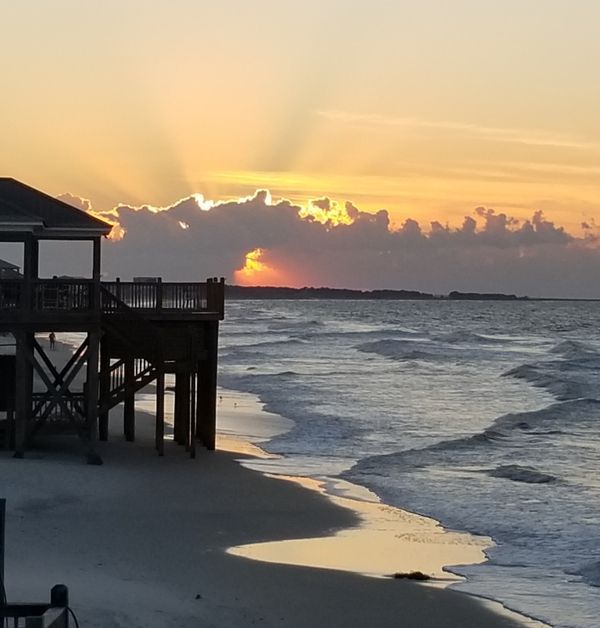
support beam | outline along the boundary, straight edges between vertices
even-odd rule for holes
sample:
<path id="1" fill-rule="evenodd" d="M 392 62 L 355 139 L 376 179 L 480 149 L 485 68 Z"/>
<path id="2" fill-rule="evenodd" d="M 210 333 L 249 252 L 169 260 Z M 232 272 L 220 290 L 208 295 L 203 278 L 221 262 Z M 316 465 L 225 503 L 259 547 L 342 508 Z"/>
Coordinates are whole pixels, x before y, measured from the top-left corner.
<path id="1" fill-rule="evenodd" d="M 107 398 L 110 392 L 110 357 L 108 351 L 108 345 L 106 337 L 102 337 L 100 344 L 100 399 L 103 400 Z M 98 416 L 99 426 L 99 441 L 108 441 L 109 423 L 109 411 L 105 410 Z"/>
<path id="2" fill-rule="evenodd" d="M 207 353 L 206 358 L 198 363 L 198 379 L 197 402 L 198 420 L 196 428 L 196 437 L 210 450 L 214 450 L 216 443 L 216 406 L 218 331 L 218 321 L 210 321 L 205 324 L 205 344 Z"/>
<path id="3" fill-rule="evenodd" d="M 16 376 L 15 417 L 15 457 L 23 459 L 26 448 L 28 432 L 32 407 L 33 379 L 33 344 L 34 336 L 32 332 L 21 330 L 14 332 L 16 340 Z"/>
<path id="4" fill-rule="evenodd" d="M 96 450 L 98 441 L 98 410 L 99 388 L 99 369 L 98 371 L 100 336 L 100 330 L 97 329 L 88 331 L 87 373 L 86 384 L 86 397 L 85 401 L 86 409 L 86 421 L 88 445 L 87 460 L 88 464 L 102 464 L 102 461 Z"/>
<path id="5" fill-rule="evenodd" d="M 37 240 L 34 245 L 34 240 L 32 234 L 26 234 L 24 238 L 23 259 L 23 280 L 20 307 L 22 313 L 26 316 L 30 314 L 32 307 L 33 285 L 33 281 L 37 274 L 34 265 L 38 259 L 35 251 L 37 244 Z"/>
<path id="6" fill-rule="evenodd" d="M 188 446 L 189 442 L 188 431 L 189 433 L 189 417 L 190 395 L 190 387 L 189 383 L 190 377 L 189 372 L 181 372 L 176 374 L 175 391 L 175 398 L 174 417 L 175 421 L 174 430 L 174 436 L 175 440 L 178 444 Z"/>
<path id="7" fill-rule="evenodd" d="M 190 458 L 196 458 L 196 440 L 195 436 L 196 432 L 197 416 L 197 397 L 196 393 L 197 385 L 197 372 L 192 372 L 190 378 L 190 385 L 191 389 L 190 400 L 190 416 L 188 437 L 190 445 Z"/>
<path id="8" fill-rule="evenodd" d="M 125 379 L 126 395 L 124 401 L 123 417 L 124 421 L 124 437 L 129 442 L 135 441 L 135 398 L 134 381 L 135 377 L 134 366 L 134 358 L 127 358 L 125 362 Z"/>
<path id="9" fill-rule="evenodd" d="M 164 400 L 165 382 L 164 367 L 162 363 L 160 363 L 157 368 L 156 391 L 156 419 L 155 442 L 155 446 L 159 456 L 164 456 Z"/>
<path id="10" fill-rule="evenodd" d="M 92 308 L 99 312 L 100 312 L 100 289 L 101 267 L 101 238 L 95 237 L 93 240 L 93 249 L 92 272 L 93 285 L 91 298 L 92 302 Z"/>

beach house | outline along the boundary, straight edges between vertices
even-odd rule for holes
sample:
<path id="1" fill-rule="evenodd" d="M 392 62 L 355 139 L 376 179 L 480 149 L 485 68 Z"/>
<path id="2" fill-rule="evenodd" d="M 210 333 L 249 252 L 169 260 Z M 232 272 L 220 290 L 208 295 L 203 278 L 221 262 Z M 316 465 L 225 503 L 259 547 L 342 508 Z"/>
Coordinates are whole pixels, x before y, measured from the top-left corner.
<path id="1" fill-rule="evenodd" d="M 14 390 L 9 386 L 0 399 L 0 411 L 4 410 L 0 432 L 17 457 L 23 457 L 38 436 L 48 433 L 76 434 L 81 438 L 88 463 L 101 463 L 97 443 L 108 438 L 110 410 L 120 403 L 124 404 L 123 435 L 128 442 L 135 440 L 135 394 L 152 382 L 156 390 L 156 417 L 155 446 L 161 456 L 164 452 L 164 415 L 165 377 L 173 376 L 175 395 L 174 420 L 174 440 L 194 455 L 197 440 L 209 449 L 215 448 L 216 369 L 219 322 L 224 316 L 224 280 L 213 278 L 205 282 L 189 283 L 162 282 L 159 277 L 152 281 L 101 281 L 101 247 L 113 227 L 108 223 L 11 178 L 0 178 L 0 242 L 21 246 L 22 255 L 21 273 L 14 263 L 10 272 L 0 274 L 0 333 L 13 335 L 15 342 L 14 358 L 2 361 L 6 381 L 17 381 Z M 91 274 L 85 278 L 45 277 L 39 244 L 45 241 L 87 243 L 91 259 Z M 59 368 L 53 362 L 53 355 L 41 339 L 62 331 L 82 339 L 68 361 Z M 34 388 L 34 374 L 42 389 Z"/>

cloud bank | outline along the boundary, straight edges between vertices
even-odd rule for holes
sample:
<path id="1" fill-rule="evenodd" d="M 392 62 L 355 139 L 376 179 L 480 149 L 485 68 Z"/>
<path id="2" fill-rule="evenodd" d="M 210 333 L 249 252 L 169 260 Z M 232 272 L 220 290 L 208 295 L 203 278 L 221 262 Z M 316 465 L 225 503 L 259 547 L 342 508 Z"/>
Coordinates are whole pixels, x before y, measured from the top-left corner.
<path id="1" fill-rule="evenodd" d="M 408 216 L 399 229 L 392 229 L 387 211 L 364 212 L 351 203 L 339 204 L 327 198 L 316 199 L 304 208 L 284 199 L 273 203 L 269 192 L 263 190 L 248 198 L 214 203 L 195 195 L 163 208 L 120 206 L 113 209 L 108 217 L 119 222 L 125 234 L 121 240 L 105 242 L 103 270 L 107 277 L 162 276 L 165 280 L 198 281 L 210 276 L 224 276 L 231 282 L 301 286 L 307 285 L 369 289 L 382 288 L 411 289 L 444 294 L 451 290 L 513 293 L 532 296 L 599 297 L 600 251 L 594 225 L 582 225 L 583 235 L 572 235 L 536 210 L 528 220 L 521 220 L 482 206 L 466 214 L 461 227 L 450 227 L 436 220 L 425 226 Z M 90 212 L 89 202 L 65 195 L 64 199 Z M 238 272 L 246 266 L 247 255 L 253 251 L 248 272 Z"/>

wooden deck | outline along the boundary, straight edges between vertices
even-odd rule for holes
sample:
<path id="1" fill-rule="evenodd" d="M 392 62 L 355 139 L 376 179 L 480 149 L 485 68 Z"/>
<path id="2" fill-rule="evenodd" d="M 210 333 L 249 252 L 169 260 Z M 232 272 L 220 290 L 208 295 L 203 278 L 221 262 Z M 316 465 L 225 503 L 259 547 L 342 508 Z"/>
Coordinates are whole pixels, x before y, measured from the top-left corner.
<path id="1" fill-rule="evenodd" d="M 130 317 L 134 312 L 150 320 L 222 320 L 224 313 L 223 285 L 216 279 L 198 283 L 148 282 L 102 282 L 98 284 L 91 280 L 67 279 L 40 279 L 29 282 L 21 279 L 0 279 L 0 330 L 9 330 L 16 326 L 33 326 L 38 331 L 76 331 L 78 327 L 86 328 L 91 323 L 110 317 Z"/>
<path id="2" fill-rule="evenodd" d="M 135 440 L 135 394 L 153 381 L 157 389 L 156 432 L 156 450 L 162 455 L 164 448 L 164 377 L 169 373 L 176 375 L 175 440 L 194 455 L 196 439 L 210 449 L 215 447 L 215 421 L 218 326 L 224 315 L 224 281 L 214 278 L 201 283 L 141 282 L 104 282 L 74 279 L 0 279 L 0 332 L 11 332 L 17 340 L 17 384 L 14 405 L 16 417 L 14 438 L 16 453 L 20 458 L 39 432 L 77 432 L 93 453 L 95 440 L 107 440 L 109 411 L 119 403 L 124 403 L 124 435 L 127 440 Z M 36 334 L 51 332 L 86 332 L 86 337 L 65 367 L 59 370 L 52 363 L 52 356 L 36 338 Z M 47 387 L 45 393 L 33 392 L 32 379 L 34 371 Z M 83 391 L 73 389 L 78 373 L 85 369 L 87 373 Z"/>

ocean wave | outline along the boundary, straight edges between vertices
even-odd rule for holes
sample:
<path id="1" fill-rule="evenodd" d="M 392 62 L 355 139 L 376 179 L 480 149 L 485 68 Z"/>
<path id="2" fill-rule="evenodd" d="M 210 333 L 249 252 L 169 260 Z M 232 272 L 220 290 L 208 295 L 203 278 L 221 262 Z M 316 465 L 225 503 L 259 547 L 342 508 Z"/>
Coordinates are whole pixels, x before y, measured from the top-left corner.
<path id="1" fill-rule="evenodd" d="M 357 345 L 355 348 L 360 351 L 366 353 L 374 353 L 392 359 L 400 361 L 413 360 L 435 360 L 444 359 L 444 355 L 431 351 L 427 351 L 420 348 L 426 343 L 387 338 L 382 340 Z"/>
<path id="2" fill-rule="evenodd" d="M 570 340 L 566 340 L 559 343 L 550 349 L 550 353 L 558 354 L 562 356 L 563 358 L 571 360 L 588 359 L 598 359 L 600 356 L 597 351 L 581 342 Z"/>
<path id="3" fill-rule="evenodd" d="M 264 348 L 285 346 L 292 345 L 298 345 L 307 344 L 307 341 L 301 338 L 295 337 L 281 340 L 264 341 L 258 342 L 251 345 L 245 345 L 247 346 Z"/>
<path id="4" fill-rule="evenodd" d="M 434 340 L 451 344 L 459 344 L 463 343 L 474 344 L 504 344 L 508 342 L 512 342 L 512 340 L 508 338 L 502 338 L 483 335 L 466 330 L 458 330 L 448 333 L 436 335 L 432 337 Z"/>
<path id="5" fill-rule="evenodd" d="M 600 561 L 595 561 L 586 564 L 579 569 L 568 572 L 568 573 L 581 576 L 586 583 L 596 587 L 600 587 Z"/>
<path id="6" fill-rule="evenodd" d="M 265 353 L 260 351 L 232 348 L 228 348 L 226 349 L 221 349 L 219 355 L 219 360 L 222 361 L 245 364 L 248 360 L 257 361 L 265 359 Z"/>
<path id="7" fill-rule="evenodd" d="M 566 425 L 573 425 L 580 421 L 596 423 L 600 420 L 600 400 L 588 398 L 580 398 L 556 403 L 536 411 L 519 413 L 511 413 L 498 418 L 484 433 L 502 433 L 506 435 L 516 431 L 550 435 L 554 433 L 563 433 L 559 426 Z"/>
<path id="8" fill-rule="evenodd" d="M 534 484 L 549 483 L 557 481 L 556 477 L 550 474 L 544 473 L 537 470 L 532 467 L 511 464 L 509 465 L 501 465 L 489 471 L 488 474 L 493 477 L 499 478 L 503 478 L 518 482 L 522 482 Z"/>
<path id="9" fill-rule="evenodd" d="M 313 329 L 318 329 L 322 328 L 326 325 L 323 321 L 315 320 L 299 321 L 286 320 L 284 321 L 276 321 L 269 325 L 270 330 L 287 331 Z"/>
<path id="10" fill-rule="evenodd" d="M 507 371 L 501 374 L 504 377 L 512 377 L 525 380 L 539 387 L 547 387 L 560 382 L 557 376 L 553 377 L 543 370 L 543 365 L 527 364 L 522 364 Z"/>
<path id="11" fill-rule="evenodd" d="M 307 340 L 311 340 L 317 337 L 321 340 L 334 340 L 339 339 L 343 340 L 348 339 L 352 340 L 364 338 L 366 340 L 370 338 L 382 338 L 380 337 L 399 339 L 413 339 L 417 341 L 424 336 L 418 332 L 403 329 L 383 328 L 378 329 L 350 330 L 307 331 L 299 333 L 293 333 L 293 337 Z"/>
<path id="12" fill-rule="evenodd" d="M 585 371 L 600 371 L 600 363 L 597 359 L 592 363 L 585 364 L 581 361 L 571 362 L 541 362 L 537 364 L 524 364 L 511 369 L 503 373 L 502 376 L 525 380 L 534 386 L 549 391 L 559 402 L 584 398 L 594 399 L 600 394 L 600 390 L 595 382 Z"/>
<path id="13" fill-rule="evenodd" d="M 437 442 L 422 448 L 416 448 L 361 460 L 359 473 L 368 475 L 377 473 L 381 466 L 381 459 L 390 459 L 398 469 L 411 470 L 437 465 L 453 467 L 462 465 L 462 461 L 470 460 L 474 457 L 482 461 L 493 455 L 504 459 L 507 463 L 498 465 L 500 475 L 504 467 L 506 474 L 513 474 L 515 481 L 518 474 L 524 479 L 527 475 L 527 471 L 520 472 L 518 467 L 506 459 L 514 450 L 515 446 L 521 447 L 527 442 L 533 449 L 548 445 L 555 438 L 569 432 L 561 430 L 561 426 L 600 421 L 600 401 L 593 399 L 580 399 L 553 404 L 538 411 L 506 414 L 498 418 L 486 429 L 479 433 Z M 530 484 L 535 476 L 530 474 Z"/>

